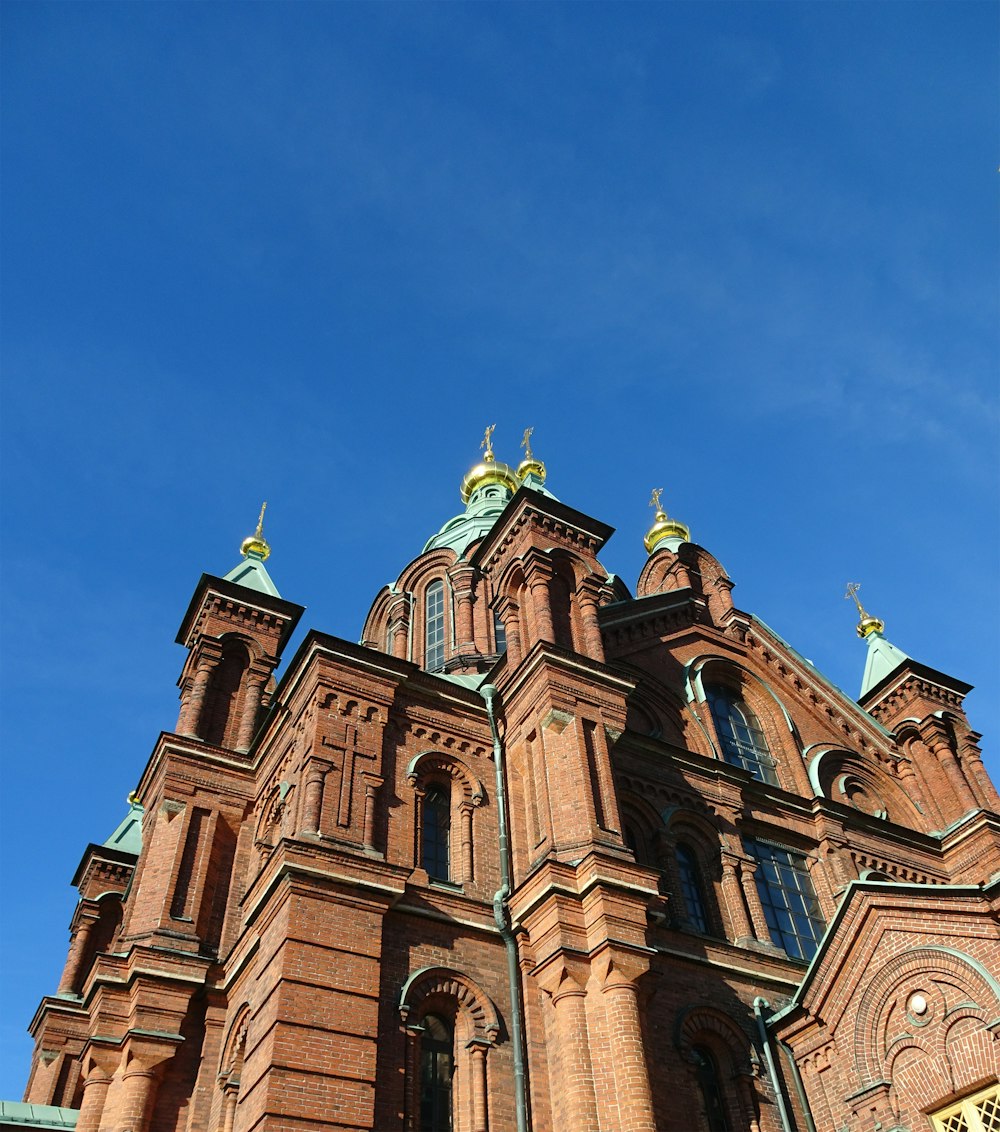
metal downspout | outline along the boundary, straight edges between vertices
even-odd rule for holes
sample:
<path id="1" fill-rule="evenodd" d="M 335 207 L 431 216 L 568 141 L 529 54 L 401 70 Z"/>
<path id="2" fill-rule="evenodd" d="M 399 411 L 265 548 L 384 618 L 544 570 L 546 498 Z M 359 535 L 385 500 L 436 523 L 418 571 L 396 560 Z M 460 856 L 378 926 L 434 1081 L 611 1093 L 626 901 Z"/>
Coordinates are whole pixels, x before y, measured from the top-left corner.
<path id="1" fill-rule="evenodd" d="M 812 1116 L 800 1071 L 789 1046 L 778 1039 L 778 1045 L 786 1054 L 796 1090 L 803 1112 L 808 1132 L 817 1132 L 816 1126 Z"/>
<path id="2" fill-rule="evenodd" d="M 754 1000 L 753 1006 L 770 1078 L 775 1095 L 782 1127 L 785 1132 L 795 1132 L 788 1109 L 787 1101 L 780 1077 L 778 1073 L 771 1040 L 763 1014 L 764 1009 L 770 1010 L 770 1003 L 762 997 L 758 996 Z"/>
<path id="3" fill-rule="evenodd" d="M 505 944 L 511 1005 L 511 1034 L 513 1045 L 516 1124 L 517 1132 L 528 1132 L 529 1122 L 525 1067 L 525 1049 L 520 974 L 516 939 L 510 925 L 509 900 L 511 892 L 511 869 L 504 759 L 504 752 L 498 731 L 494 711 L 494 699 L 498 694 L 496 687 L 488 683 L 478 690 L 485 701 L 492 737 L 495 769 L 501 875 L 501 886 L 492 899 L 495 922 Z"/>

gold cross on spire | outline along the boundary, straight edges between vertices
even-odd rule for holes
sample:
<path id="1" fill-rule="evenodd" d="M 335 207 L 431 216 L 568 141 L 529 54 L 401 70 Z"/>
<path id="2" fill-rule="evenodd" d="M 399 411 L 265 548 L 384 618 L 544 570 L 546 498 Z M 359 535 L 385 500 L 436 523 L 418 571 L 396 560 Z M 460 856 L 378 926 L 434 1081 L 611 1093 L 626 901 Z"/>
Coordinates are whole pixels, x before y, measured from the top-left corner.
<path id="1" fill-rule="evenodd" d="M 661 488 L 656 488 L 652 490 L 649 504 L 658 515 L 662 510 L 660 499 L 663 489 Z"/>
<path id="2" fill-rule="evenodd" d="M 259 539 L 262 535 L 264 517 L 267 505 L 267 501 L 264 501 L 261 508 L 255 532 L 255 537 Z"/>
<path id="3" fill-rule="evenodd" d="M 241 545 L 241 553 L 245 557 L 252 553 L 264 561 L 271 554 L 269 545 L 263 536 L 263 525 L 267 502 L 265 501 L 262 505 L 254 534 L 244 539 Z"/>
<path id="4" fill-rule="evenodd" d="M 848 583 L 844 599 L 853 599 L 859 614 L 859 622 L 857 626 L 857 634 L 864 639 L 875 633 L 881 634 L 885 627 L 882 620 L 871 615 L 865 610 L 858 596 L 860 584 L 856 583 Z"/>
<path id="5" fill-rule="evenodd" d="M 533 433 L 533 427 L 529 427 L 524 430 L 521 446 L 525 452 L 525 459 L 530 461 L 533 457 L 530 445 L 530 438 Z"/>
<path id="6" fill-rule="evenodd" d="M 485 429 L 484 438 L 479 447 L 485 449 L 484 460 L 487 462 L 494 462 L 494 455 L 492 447 L 492 435 L 496 427 L 495 423 L 489 426 Z"/>
<path id="7" fill-rule="evenodd" d="M 847 583 L 847 591 L 844 596 L 845 600 L 852 599 L 858 609 L 859 615 L 862 619 L 868 617 L 868 615 L 859 599 L 857 595 L 861 585 L 857 583 Z"/>

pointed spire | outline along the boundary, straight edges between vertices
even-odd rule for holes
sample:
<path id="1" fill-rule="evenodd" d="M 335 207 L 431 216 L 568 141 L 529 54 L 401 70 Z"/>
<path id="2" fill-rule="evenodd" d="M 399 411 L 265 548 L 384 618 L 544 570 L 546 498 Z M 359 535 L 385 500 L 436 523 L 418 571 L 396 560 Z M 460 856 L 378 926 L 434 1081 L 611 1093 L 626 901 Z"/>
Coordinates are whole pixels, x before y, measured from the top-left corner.
<path id="1" fill-rule="evenodd" d="M 530 444 L 530 438 L 534 430 L 532 426 L 524 430 L 521 446 L 526 454 L 517 469 L 517 475 L 523 484 L 538 489 L 544 484 L 546 477 L 546 468 L 544 463 L 534 457 Z"/>
<path id="2" fill-rule="evenodd" d="M 857 635 L 867 642 L 868 652 L 859 699 L 863 699 L 868 693 L 905 662 L 910 659 L 908 655 L 891 643 L 883 635 L 885 626 L 882 620 L 871 615 L 864 608 L 858 596 L 860 585 L 856 583 L 849 583 L 844 598 L 853 600 L 858 610 L 859 622 L 856 628 Z"/>
<path id="3" fill-rule="evenodd" d="M 660 500 L 663 488 L 656 488 L 652 491 L 649 505 L 654 509 L 654 522 L 644 537 L 644 544 L 649 554 L 653 553 L 654 549 L 662 543 L 671 540 L 675 540 L 670 549 L 675 550 L 681 542 L 690 541 L 690 533 L 689 528 L 678 520 L 669 518 L 663 509 Z"/>

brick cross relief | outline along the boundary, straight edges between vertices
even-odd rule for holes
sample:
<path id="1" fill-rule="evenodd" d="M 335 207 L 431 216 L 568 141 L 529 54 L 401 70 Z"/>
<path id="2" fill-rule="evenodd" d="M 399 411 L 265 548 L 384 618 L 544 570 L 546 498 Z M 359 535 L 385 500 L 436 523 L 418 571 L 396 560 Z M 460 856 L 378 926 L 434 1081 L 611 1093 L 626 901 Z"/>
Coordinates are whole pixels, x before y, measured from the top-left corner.
<path id="1" fill-rule="evenodd" d="M 337 812 L 337 825 L 346 829 L 351 823 L 351 800 L 355 775 L 363 772 L 364 762 L 370 763 L 374 767 L 375 755 L 360 748 L 358 740 L 358 728 L 349 721 L 335 718 L 331 724 L 332 736 L 324 739 L 324 744 L 331 746 L 341 754 L 341 781 Z M 361 767 L 355 766 L 358 759 L 363 760 Z"/>

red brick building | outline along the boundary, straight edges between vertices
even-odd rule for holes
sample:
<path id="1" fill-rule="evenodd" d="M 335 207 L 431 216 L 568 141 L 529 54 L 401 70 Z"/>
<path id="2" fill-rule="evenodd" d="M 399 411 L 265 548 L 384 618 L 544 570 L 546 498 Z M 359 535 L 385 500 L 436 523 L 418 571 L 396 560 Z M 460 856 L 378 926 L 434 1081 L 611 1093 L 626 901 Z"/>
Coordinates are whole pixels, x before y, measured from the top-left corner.
<path id="1" fill-rule="evenodd" d="M 63 978 L 31 1022 L 36 1048 L 26 1095 L 37 1127 L 77 1125 L 78 1132 L 228 1132 L 365 1129 L 386 1132 L 812 1132 L 998 1132 L 1000 803 L 961 705 L 968 686 L 904 655 L 859 606 L 869 656 L 860 702 L 852 701 L 760 620 L 734 606 L 726 570 L 658 507 L 634 595 L 597 558 L 612 529 L 550 495 L 543 465 L 529 455 L 516 470 L 496 461 L 490 448 L 461 486 L 465 507 L 375 599 L 359 645 L 311 630 L 276 683 L 274 672 L 303 610 L 274 589 L 260 526 L 227 576 L 202 575 L 181 625 L 180 718 L 156 743 L 125 821 L 106 843 L 89 845 L 74 880 L 81 893 Z M 2 1119 L 22 1127 L 28 1110 L 15 1104 Z"/>

